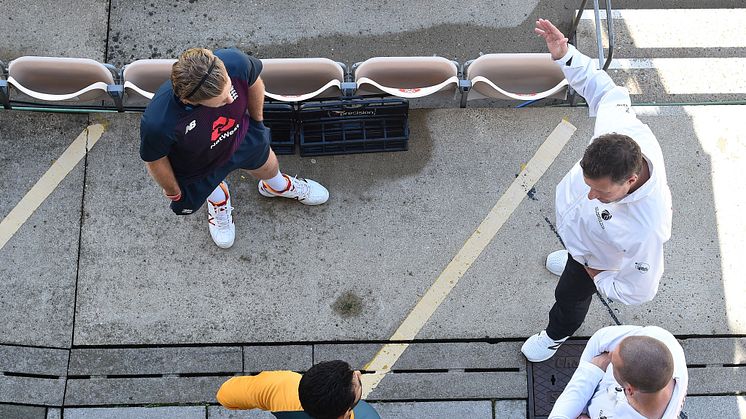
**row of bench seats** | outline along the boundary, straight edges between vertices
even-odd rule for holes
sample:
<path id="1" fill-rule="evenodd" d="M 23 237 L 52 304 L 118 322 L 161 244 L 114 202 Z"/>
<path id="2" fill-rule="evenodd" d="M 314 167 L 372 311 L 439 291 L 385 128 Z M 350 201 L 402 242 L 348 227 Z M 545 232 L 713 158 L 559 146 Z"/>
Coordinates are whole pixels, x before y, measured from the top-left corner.
<path id="1" fill-rule="evenodd" d="M 550 97 L 564 99 L 567 92 L 567 83 L 561 71 L 551 60 L 549 54 L 487 54 L 462 64 L 440 57 L 377 57 L 355 64 L 349 71 L 346 65 L 324 58 L 304 58 L 264 59 L 262 77 L 265 83 L 267 100 L 276 102 L 299 103 L 304 101 L 355 96 L 391 96 L 408 99 L 415 99 L 433 95 L 452 96 L 461 93 L 461 107 L 466 106 L 467 100 L 489 98 L 526 101 Z M 90 59 L 24 56 L 11 61 L 7 67 L 2 65 L 3 79 L 0 79 L 0 101 L 8 110 L 15 104 L 28 104 L 33 102 L 74 104 L 102 100 L 113 101 L 118 111 L 143 109 L 162 83 L 169 78 L 173 59 L 153 59 L 137 60 L 119 69 Z"/>

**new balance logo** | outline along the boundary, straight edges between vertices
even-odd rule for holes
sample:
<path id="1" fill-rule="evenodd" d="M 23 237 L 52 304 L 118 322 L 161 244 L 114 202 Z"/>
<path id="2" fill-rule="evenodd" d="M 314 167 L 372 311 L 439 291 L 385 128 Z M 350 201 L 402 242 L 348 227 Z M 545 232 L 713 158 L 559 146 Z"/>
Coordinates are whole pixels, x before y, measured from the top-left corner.
<path id="1" fill-rule="evenodd" d="M 190 131 L 196 127 L 196 120 L 192 120 L 187 126 L 185 131 L 185 135 Z"/>

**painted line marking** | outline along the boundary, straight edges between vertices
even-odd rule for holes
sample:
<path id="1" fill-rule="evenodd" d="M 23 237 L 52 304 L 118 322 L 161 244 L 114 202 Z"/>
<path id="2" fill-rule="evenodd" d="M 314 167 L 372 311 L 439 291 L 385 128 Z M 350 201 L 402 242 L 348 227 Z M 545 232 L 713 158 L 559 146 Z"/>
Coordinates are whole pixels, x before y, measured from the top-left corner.
<path id="1" fill-rule="evenodd" d="M 94 124 L 85 128 L 81 133 L 27 193 L 21 200 L 0 223 L 0 251 L 13 236 L 80 161 L 85 155 L 96 143 L 105 131 L 105 127 L 101 124 Z"/>
<path id="2" fill-rule="evenodd" d="M 518 176 L 508 188 L 476 230 L 465 243 L 391 337 L 390 341 L 400 341 L 413 340 L 419 332 L 474 262 L 481 254 L 507 220 L 554 161 L 577 129 L 564 118 L 550 134 Z M 390 343 L 384 345 L 364 369 L 373 373 L 363 375 L 363 398 L 367 397 L 374 390 L 407 348 L 409 343 Z"/>

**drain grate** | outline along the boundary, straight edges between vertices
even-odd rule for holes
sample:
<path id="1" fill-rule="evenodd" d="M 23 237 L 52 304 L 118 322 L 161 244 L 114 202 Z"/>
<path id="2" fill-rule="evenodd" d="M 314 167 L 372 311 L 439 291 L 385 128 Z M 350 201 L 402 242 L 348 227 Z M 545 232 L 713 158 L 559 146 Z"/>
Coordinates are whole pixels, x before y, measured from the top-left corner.
<path id="1" fill-rule="evenodd" d="M 588 340 L 566 341 L 549 360 L 539 363 L 528 363 L 528 396 L 529 419 L 543 419 L 547 418 L 555 402 L 569 382 L 579 363 L 580 357 Z"/>

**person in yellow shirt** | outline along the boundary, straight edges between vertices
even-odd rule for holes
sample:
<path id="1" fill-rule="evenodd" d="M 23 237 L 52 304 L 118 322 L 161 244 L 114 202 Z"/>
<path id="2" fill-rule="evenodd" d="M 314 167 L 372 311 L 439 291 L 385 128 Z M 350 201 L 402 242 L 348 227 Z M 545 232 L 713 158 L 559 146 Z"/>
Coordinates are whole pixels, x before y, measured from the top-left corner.
<path id="1" fill-rule="evenodd" d="M 361 372 L 352 370 L 348 363 L 336 360 L 317 364 L 303 375 L 290 371 L 266 371 L 254 376 L 240 376 L 231 378 L 221 386 L 216 396 L 218 403 L 229 409 L 259 409 L 272 412 L 279 419 L 381 419 L 376 411 L 368 404 L 362 400 L 362 391 Z"/>

